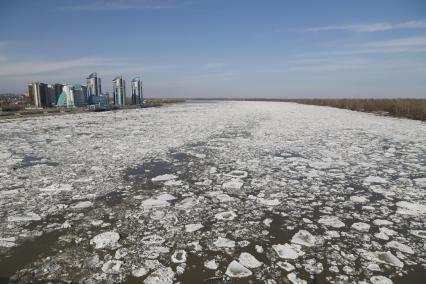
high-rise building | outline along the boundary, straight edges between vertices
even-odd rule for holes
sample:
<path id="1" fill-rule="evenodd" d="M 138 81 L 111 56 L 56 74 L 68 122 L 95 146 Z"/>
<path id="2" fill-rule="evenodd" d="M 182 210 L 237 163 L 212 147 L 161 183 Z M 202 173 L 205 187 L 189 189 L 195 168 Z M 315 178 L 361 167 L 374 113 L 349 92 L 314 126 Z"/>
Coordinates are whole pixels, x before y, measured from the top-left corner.
<path id="1" fill-rule="evenodd" d="M 82 86 L 78 84 L 74 84 L 72 85 L 65 85 L 61 94 L 57 102 L 57 106 L 62 107 L 72 108 L 78 106 L 83 106 L 87 105 L 87 101 L 86 96 L 84 92 L 84 88 L 82 88 Z"/>
<path id="2" fill-rule="evenodd" d="M 126 94 L 125 81 L 126 80 L 122 79 L 122 76 L 118 76 L 112 80 L 113 90 L 113 94 L 114 104 L 117 105 L 125 105 L 126 101 Z"/>
<path id="3" fill-rule="evenodd" d="M 52 98 L 50 97 L 47 84 L 38 82 L 33 82 L 29 84 L 28 85 L 28 92 L 31 99 L 35 107 L 51 107 L 53 104 Z"/>
<path id="4" fill-rule="evenodd" d="M 90 95 L 98 96 L 102 94 L 101 87 L 101 79 L 97 77 L 97 73 L 96 72 L 92 72 L 86 79 L 87 79 L 87 97 L 92 96 Z"/>
<path id="5" fill-rule="evenodd" d="M 47 88 L 48 88 L 48 92 L 50 101 L 51 101 L 52 105 L 56 105 L 57 102 L 62 91 L 63 85 L 61 84 L 55 83 L 57 84 L 49 84 Z"/>
<path id="6" fill-rule="evenodd" d="M 132 103 L 134 105 L 142 104 L 143 102 L 143 93 L 142 82 L 140 79 L 140 77 L 135 77 L 131 82 Z"/>

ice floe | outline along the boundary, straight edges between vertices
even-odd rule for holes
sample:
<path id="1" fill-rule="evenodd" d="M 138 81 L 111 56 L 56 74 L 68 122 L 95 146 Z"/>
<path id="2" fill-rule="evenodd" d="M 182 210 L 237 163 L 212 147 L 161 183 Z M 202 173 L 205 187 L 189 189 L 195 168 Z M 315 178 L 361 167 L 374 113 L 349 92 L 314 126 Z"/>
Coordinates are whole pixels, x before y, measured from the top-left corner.
<path id="1" fill-rule="evenodd" d="M 319 223 L 329 227 L 337 228 L 341 228 L 345 226 L 345 225 L 338 217 L 334 216 L 321 216 L 317 223 Z"/>
<path id="2" fill-rule="evenodd" d="M 117 232 L 109 231 L 111 232 L 105 232 L 97 235 L 90 240 L 90 243 L 95 246 L 96 249 L 113 248 L 117 247 L 120 236 Z"/>
<path id="3" fill-rule="evenodd" d="M 252 272 L 237 261 L 235 260 L 228 265 L 226 272 L 226 276 L 227 275 L 233 278 L 244 278 L 252 275 Z"/>
<path id="4" fill-rule="evenodd" d="M 292 237 L 291 242 L 293 243 L 302 245 L 310 247 L 315 245 L 316 239 L 311 233 L 305 230 L 301 230 L 298 232 Z"/>
<path id="5" fill-rule="evenodd" d="M 263 264 L 254 257 L 254 256 L 249 253 L 245 252 L 242 252 L 240 255 L 238 260 L 241 265 L 248 268 L 257 268 Z"/>

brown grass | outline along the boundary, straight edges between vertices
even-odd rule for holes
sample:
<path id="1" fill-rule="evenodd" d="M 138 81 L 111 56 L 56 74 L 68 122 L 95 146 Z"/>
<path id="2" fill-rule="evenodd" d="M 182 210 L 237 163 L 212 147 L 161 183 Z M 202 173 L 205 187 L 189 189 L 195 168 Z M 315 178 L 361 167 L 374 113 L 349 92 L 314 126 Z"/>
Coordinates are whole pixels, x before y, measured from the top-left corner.
<path id="1" fill-rule="evenodd" d="M 394 116 L 426 121 L 426 99 L 295 99 L 287 101 L 305 104 L 314 105 L 335 107 L 357 111 L 374 112 L 382 113 Z"/>

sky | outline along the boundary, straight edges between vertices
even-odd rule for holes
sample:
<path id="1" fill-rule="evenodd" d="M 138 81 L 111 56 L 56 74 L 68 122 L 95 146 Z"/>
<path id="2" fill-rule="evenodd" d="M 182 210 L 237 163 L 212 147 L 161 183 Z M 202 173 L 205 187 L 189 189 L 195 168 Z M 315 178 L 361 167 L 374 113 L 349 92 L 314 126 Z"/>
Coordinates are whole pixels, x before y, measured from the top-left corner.
<path id="1" fill-rule="evenodd" d="M 85 84 L 85 78 L 94 71 L 102 78 L 102 91 L 111 91 L 113 78 L 119 74 L 126 78 L 128 93 L 131 79 L 138 76 L 142 78 L 145 97 L 155 97 L 306 98 L 426 98 L 426 0 L 302 0 L 296 1 L 274 0 L 67 0 L 16 0 L 0 2 L 0 93 L 12 92 L 27 93 L 27 84 L 32 81 Z"/>

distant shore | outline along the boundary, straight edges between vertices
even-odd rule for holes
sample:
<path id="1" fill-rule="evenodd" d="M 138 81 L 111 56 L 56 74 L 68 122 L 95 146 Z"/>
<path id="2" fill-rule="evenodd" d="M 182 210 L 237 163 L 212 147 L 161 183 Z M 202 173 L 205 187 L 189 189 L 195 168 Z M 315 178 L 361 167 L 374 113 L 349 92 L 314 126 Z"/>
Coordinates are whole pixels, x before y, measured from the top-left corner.
<path id="1" fill-rule="evenodd" d="M 147 99 L 145 104 L 140 105 L 129 105 L 119 106 L 109 105 L 94 109 L 87 107 L 63 108 L 56 107 L 48 108 L 36 108 L 14 109 L 13 108 L 0 111 L 0 119 L 11 119 L 33 117 L 37 116 L 60 115 L 77 113 L 92 112 L 97 112 L 119 110 L 123 110 L 145 108 L 160 107 L 164 105 L 169 104 L 184 102 L 186 100 L 180 99 Z"/>
<path id="2" fill-rule="evenodd" d="M 256 98 L 191 98 L 191 100 L 210 100 L 233 101 L 259 101 L 282 102 L 289 102 L 312 105 L 335 107 L 355 111 L 374 113 L 378 114 L 424 121 L 426 121 L 426 99 L 290 99 Z"/>

